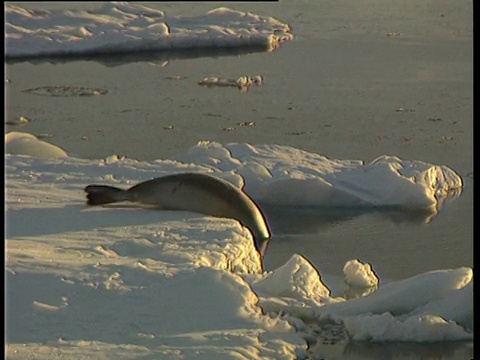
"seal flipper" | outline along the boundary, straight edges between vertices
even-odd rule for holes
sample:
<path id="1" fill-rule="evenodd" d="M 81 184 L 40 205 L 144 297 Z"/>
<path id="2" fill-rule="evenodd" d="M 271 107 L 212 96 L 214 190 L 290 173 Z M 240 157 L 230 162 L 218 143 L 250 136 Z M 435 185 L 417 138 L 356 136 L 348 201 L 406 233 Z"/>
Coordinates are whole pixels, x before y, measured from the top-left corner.
<path id="1" fill-rule="evenodd" d="M 125 201 L 129 200 L 129 195 L 128 191 L 118 188 L 110 186 L 100 185 L 89 185 L 84 189 L 87 194 L 87 205 L 100 205 L 118 202 Z"/>

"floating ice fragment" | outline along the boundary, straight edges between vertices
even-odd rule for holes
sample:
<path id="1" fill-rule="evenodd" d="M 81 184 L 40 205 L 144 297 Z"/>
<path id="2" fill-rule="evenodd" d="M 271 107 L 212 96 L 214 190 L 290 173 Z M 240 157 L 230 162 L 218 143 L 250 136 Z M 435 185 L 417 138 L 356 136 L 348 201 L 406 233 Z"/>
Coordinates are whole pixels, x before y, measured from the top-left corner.
<path id="1" fill-rule="evenodd" d="M 432 271 L 420 274 L 407 279 L 389 283 L 380 287 L 375 291 L 367 296 L 338 303 L 329 304 L 318 310 L 321 318 L 323 315 L 346 316 L 350 316 L 370 313 L 379 314 L 388 312 L 396 316 L 407 314 L 431 302 L 451 294 L 452 291 L 460 289 L 469 284 L 473 276 L 473 272 L 471 268 L 465 267 L 453 269 Z"/>
<path id="2" fill-rule="evenodd" d="M 369 287 L 373 287 L 377 286 L 379 282 L 378 278 L 372 269 L 370 263 L 363 263 L 356 259 L 346 261 L 343 271 L 345 275 L 345 281 L 349 286 L 362 288 Z"/>
<path id="3" fill-rule="evenodd" d="M 24 126 L 28 124 L 31 120 L 29 118 L 22 116 L 21 115 L 19 119 L 9 120 L 6 121 L 5 124 L 10 125 L 20 126 Z"/>
<path id="4" fill-rule="evenodd" d="M 240 90 L 244 90 L 253 84 L 259 85 L 263 82 L 263 78 L 260 74 L 256 76 L 241 76 L 235 80 L 236 79 L 225 79 L 217 77 L 207 77 L 199 81 L 198 84 L 203 86 L 210 87 L 216 87 L 214 86 L 223 87 L 236 87 L 240 89 Z"/>
<path id="5" fill-rule="evenodd" d="M 163 12 L 132 3 L 111 2 L 91 11 L 31 11 L 10 4 L 5 6 L 5 24 L 6 58 L 16 58 L 67 57 L 131 54 L 139 54 L 143 52 L 178 51 L 197 49 L 216 52 L 220 49 L 231 49 L 240 48 L 247 53 L 249 48 L 258 51 L 272 51 L 282 42 L 293 39 L 290 26 L 270 17 L 224 8 L 219 8 L 198 16 L 166 16 Z"/>
<path id="6" fill-rule="evenodd" d="M 304 300 L 308 298 L 321 302 L 322 298 L 330 296 L 330 290 L 322 283 L 320 275 L 315 267 L 307 260 L 303 256 L 295 253 L 286 264 L 269 273 L 263 278 L 253 284 L 254 289 L 270 296 L 290 297 L 295 299 Z"/>
<path id="7" fill-rule="evenodd" d="M 404 321 L 387 313 L 375 315 L 370 314 L 344 318 L 343 322 L 351 339 L 355 341 L 364 341 L 381 342 L 390 341 L 413 342 L 418 342 L 471 340 L 473 336 L 460 326 L 454 322 L 433 315 L 411 316 Z"/>

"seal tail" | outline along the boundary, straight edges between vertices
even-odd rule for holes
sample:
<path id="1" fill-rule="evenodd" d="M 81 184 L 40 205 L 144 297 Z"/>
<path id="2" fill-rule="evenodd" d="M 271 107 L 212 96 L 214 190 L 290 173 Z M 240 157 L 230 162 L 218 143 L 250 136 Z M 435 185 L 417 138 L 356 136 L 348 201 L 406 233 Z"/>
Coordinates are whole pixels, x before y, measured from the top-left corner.
<path id="1" fill-rule="evenodd" d="M 87 205 L 100 205 L 118 202 L 129 200 L 129 195 L 128 191 L 118 188 L 110 186 L 100 185 L 89 185 L 84 189 L 87 194 Z"/>

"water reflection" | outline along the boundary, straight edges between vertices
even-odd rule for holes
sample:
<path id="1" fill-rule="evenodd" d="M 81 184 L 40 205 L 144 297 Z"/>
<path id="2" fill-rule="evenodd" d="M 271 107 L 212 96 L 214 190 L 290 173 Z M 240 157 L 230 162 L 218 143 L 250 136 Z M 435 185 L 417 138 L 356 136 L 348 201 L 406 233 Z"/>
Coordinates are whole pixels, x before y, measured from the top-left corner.
<path id="1" fill-rule="evenodd" d="M 326 206 L 318 207 L 290 206 L 277 206 L 262 204 L 262 208 L 266 214 L 268 221 L 273 233 L 277 235 L 304 234 L 315 234 L 320 233 L 324 229 L 355 218 L 366 215 L 376 217 L 380 220 L 384 220 L 391 221 L 398 224 L 427 224 L 445 208 L 452 201 L 460 196 L 463 191 L 460 189 L 456 189 L 450 192 L 445 196 L 439 197 L 437 206 L 429 208 L 412 208 L 396 206 L 361 207 L 355 206 L 348 207 L 344 206 L 338 207 L 330 207 Z"/>
<path id="2" fill-rule="evenodd" d="M 79 53 L 65 54 L 42 56 L 37 55 L 31 56 L 7 57 L 5 62 L 10 65 L 15 63 L 28 62 L 35 65 L 46 63 L 59 64 L 80 60 L 89 61 L 95 61 L 109 67 L 119 66 L 131 63 L 142 62 L 148 62 L 155 65 L 164 66 L 168 65 L 169 61 L 183 59 L 192 59 L 204 57 L 216 58 L 227 56 L 238 56 L 251 54 L 261 52 L 270 52 L 276 50 L 279 44 L 266 44 L 253 44 L 241 46 L 212 47 L 198 47 L 170 50 L 162 50 L 154 51 L 150 50 L 140 51 L 116 51 L 112 53 L 107 52 L 91 54 Z"/>

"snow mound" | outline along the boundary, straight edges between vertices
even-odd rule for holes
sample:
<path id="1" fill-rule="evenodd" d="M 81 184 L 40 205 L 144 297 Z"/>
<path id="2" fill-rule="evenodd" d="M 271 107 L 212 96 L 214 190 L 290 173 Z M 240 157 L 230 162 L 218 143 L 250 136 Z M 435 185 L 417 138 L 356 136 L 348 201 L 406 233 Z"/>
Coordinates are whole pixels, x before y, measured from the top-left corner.
<path id="1" fill-rule="evenodd" d="M 33 134 L 22 132 L 10 132 L 5 135 L 5 143 L 6 153 L 12 154 L 25 155 L 47 158 L 56 157 L 67 157 L 68 155 L 62 148 L 39 139 Z"/>

